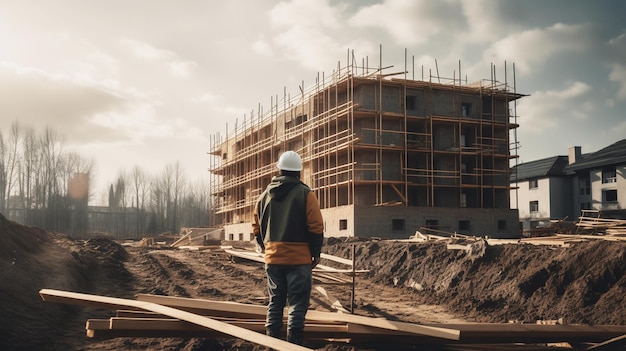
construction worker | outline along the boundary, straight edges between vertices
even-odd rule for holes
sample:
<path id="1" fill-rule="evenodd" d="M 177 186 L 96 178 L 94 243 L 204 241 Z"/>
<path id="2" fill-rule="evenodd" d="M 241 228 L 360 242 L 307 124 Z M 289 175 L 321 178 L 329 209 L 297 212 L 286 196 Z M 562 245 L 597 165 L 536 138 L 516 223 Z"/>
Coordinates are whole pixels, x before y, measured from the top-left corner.
<path id="1" fill-rule="evenodd" d="M 309 187 L 299 180 L 303 161 L 295 151 L 286 151 L 280 157 L 277 164 L 280 174 L 274 177 L 257 201 L 254 211 L 253 231 L 257 243 L 264 252 L 265 265 L 268 287 L 269 301 L 265 327 L 267 335 L 280 337 L 283 326 L 283 309 L 288 305 L 287 341 L 301 345 L 303 341 L 303 333 L 305 317 L 309 307 L 312 281 L 312 269 L 319 263 L 323 241 L 323 221 L 318 200 Z"/>

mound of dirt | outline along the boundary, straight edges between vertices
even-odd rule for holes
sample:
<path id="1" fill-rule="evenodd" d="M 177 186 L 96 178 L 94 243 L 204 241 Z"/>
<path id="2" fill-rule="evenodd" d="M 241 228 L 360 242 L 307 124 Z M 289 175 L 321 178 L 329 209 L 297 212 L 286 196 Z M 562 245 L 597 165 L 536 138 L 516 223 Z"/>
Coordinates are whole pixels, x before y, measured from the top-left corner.
<path id="1" fill-rule="evenodd" d="M 370 270 L 368 278 L 381 284 L 402 287 L 410 299 L 417 299 L 423 303 L 445 305 L 453 311 L 478 322 L 501 322 L 516 321 L 533 323 L 539 320 L 562 320 L 566 323 L 599 324 L 626 324 L 625 305 L 622 300 L 626 293 L 626 243 L 600 240 L 578 243 L 568 248 L 529 245 L 531 244 L 487 246 L 484 255 L 477 257 L 460 250 L 449 250 L 443 242 L 416 243 L 393 241 L 366 241 L 355 239 L 329 239 L 324 251 L 341 257 L 351 257 L 352 245 L 355 251 L 357 267 Z"/>
<path id="2" fill-rule="evenodd" d="M 38 228 L 23 226 L 8 220 L 0 213 L 0 280 L 3 284 L 0 288 L 0 333 L 0 350 L 74 350 L 84 338 L 84 331 L 73 327 L 78 322 L 84 326 L 85 318 L 80 309 L 65 305 L 45 303 L 38 294 L 40 289 L 47 288 L 101 294 L 127 295 L 132 278 L 125 269 L 122 262 L 126 254 L 121 245 L 106 239 L 95 239 L 84 242 L 74 242 L 59 234 L 48 233 Z"/>

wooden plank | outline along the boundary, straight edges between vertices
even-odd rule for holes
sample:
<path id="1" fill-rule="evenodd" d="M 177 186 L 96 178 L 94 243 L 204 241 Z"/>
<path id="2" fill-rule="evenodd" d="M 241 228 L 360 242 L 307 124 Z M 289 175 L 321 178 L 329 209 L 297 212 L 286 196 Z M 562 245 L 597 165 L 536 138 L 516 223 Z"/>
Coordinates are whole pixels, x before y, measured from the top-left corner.
<path id="1" fill-rule="evenodd" d="M 254 316 L 257 318 L 265 318 L 267 311 L 267 306 L 240 303 L 227 301 L 219 301 L 203 299 L 190 298 L 167 296 L 147 294 L 137 294 L 137 300 L 151 302 L 167 306 L 179 308 L 186 310 L 189 308 L 196 310 L 202 310 L 206 312 L 216 312 L 220 315 L 228 314 L 232 312 L 236 312 L 243 315 Z"/>
<path id="2" fill-rule="evenodd" d="M 626 347 L 626 334 L 625 334 L 597 344 L 590 347 L 585 350 L 589 351 L 615 351 L 624 350 Z"/>
<path id="3" fill-rule="evenodd" d="M 340 257 L 328 254 L 323 253 L 321 254 L 321 258 L 322 258 L 333 261 L 339 263 L 347 265 L 351 267 L 352 265 L 352 260 L 347 259 Z"/>
<path id="4" fill-rule="evenodd" d="M 338 299 L 330 294 L 326 289 L 320 286 L 315 286 L 314 289 L 329 300 L 331 308 L 343 313 L 351 313 L 343 307 Z"/>
<path id="5" fill-rule="evenodd" d="M 226 336 L 225 334 L 176 319 L 163 319 L 139 318 L 134 319 L 122 318 L 113 318 L 109 319 L 91 319 L 86 322 L 87 337 L 107 338 L 116 337 L 183 337 L 187 338 L 196 337 L 222 338 Z M 329 338 L 346 338 L 348 329 L 346 324 L 318 324 L 307 323 L 305 326 L 304 340 L 325 340 Z M 265 331 L 264 321 L 237 321 L 232 323 L 243 328 L 252 330 Z"/>
<path id="6" fill-rule="evenodd" d="M 209 329 L 219 331 L 219 332 L 278 350 L 293 351 L 305 351 L 310 349 L 259 333 L 212 319 L 206 316 L 202 316 L 178 309 L 149 302 L 93 295 L 49 289 L 42 289 L 39 293 L 44 301 L 66 303 L 66 304 L 81 303 L 85 301 L 89 301 L 94 302 L 102 306 L 116 306 L 115 309 L 120 308 L 117 306 L 124 306 L 151 311 L 199 325 Z"/>
<path id="7" fill-rule="evenodd" d="M 258 253 L 249 251 L 228 249 L 224 249 L 225 252 L 232 255 L 237 257 L 242 258 L 261 263 L 265 263 L 264 256 Z M 352 269 L 340 269 L 331 267 L 324 265 L 318 264 L 313 271 L 322 271 L 328 273 L 341 273 L 351 275 L 354 273 L 358 274 L 367 273 L 370 271 L 368 270 L 357 270 L 353 271 Z"/>
<path id="8" fill-rule="evenodd" d="M 410 323 L 391 321 L 384 319 L 338 313 L 309 310 L 306 316 L 307 321 L 341 322 L 367 325 L 389 330 L 399 331 L 403 331 L 415 334 L 421 334 L 451 340 L 458 340 L 460 336 L 460 331 L 441 327 L 432 327 Z M 167 306 L 171 306 L 179 308 L 184 308 L 207 309 L 207 311 L 229 311 L 236 308 L 236 311 L 265 316 L 267 310 L 265 306 L 235 303 L 231 302 L 221 302 L 209 300 L 185 298 L 141 294 L 137 296 L 138 300 L 142 300 L 149 301 Z"/>
<path id="9" fill-rule="evenodd" d="M 250 252 L 239 250 L 228 249 L 224 249 L 225 252 L 229 254 L 237 257 L 242 258 L 261 263 L 265 263 L 264 256 L 261 254 L 254 252 Z"/>
<path id="10" fill-rule="evenodd" d="M 202 330 L 206 329 L 188 322 L 175 319 L 147 318 L 125 318 L 113 317 L 109 319 L 110 323 L 110 329 L 145 330 L 168 330 L 172 331 L 179 330 L 185 331 L 196 330 Z M 305 332 L 312 333 L 339 333 L 343 334 L 347 333 L 348 328 L 346 324 L 333 324 L 305 323 Z M 265 320 L 252 321 L 240 320 L 227 322 L 232 325 L 262 333 L 265 333 Z"/>
<path id="11" fill-rule="evenodd" d="M 333 281 L 334 282 L 343 285 L 351 285 L 352 281 L 341 277 L 332 275 L 333 274 L 329 274 L 318 272 L 313 272 L 313 278 L 317 278 L 318 280 L 321 278 Z"/>
<path id="12" fill-rule="evenodd" d="M 423 325 L 403 322 L 391 321 L 386 319 L 369 317 L 343 313 L 336 313 L 316 311 L 308 311 L 306 318 L 307 320 L 324 321 L 331 321 L 351 323 L 365 325 L 393 331 L 398 331 L 450 340 L 460 340 L 460 331 L 445 327 L 434 327 Z"/>

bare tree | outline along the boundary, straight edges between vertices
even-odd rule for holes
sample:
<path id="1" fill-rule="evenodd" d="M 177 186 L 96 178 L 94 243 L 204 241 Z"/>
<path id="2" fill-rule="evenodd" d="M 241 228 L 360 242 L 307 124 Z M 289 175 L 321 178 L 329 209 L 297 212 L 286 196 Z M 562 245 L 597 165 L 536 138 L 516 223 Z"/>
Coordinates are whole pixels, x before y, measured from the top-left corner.
<path id="1" fill-rule="evenodd" d="M 47 125 L 40 139 L 42 156 L 39 175 L 39 187 L 38 192 L 41 208 L 44 209 L 41 224 L 44 228 L 51 228 L 55 230 L 59 230 L 59 221 L 63 216 L 62 211 L 63 209 L 62 204 L 59 200 L 61 196 L 61 188 L 59 175 L 61 170 L 61 158 L 63 147 L 63 141 L 56 131 Z"/>
<path id="2" fill-rule="evenodd" d="M 22 146 L 22 152 L 21 163 L 19 169 L 18 191 L 21 202 L 21 207 L 24 208 L 24 222 L 27 224 L 34 224 L 34 209 L 36 205 L 35 200 L 37 180 L 37 174 L 36 172 L 39 167 L 41 157 L 40 148 L 40 144 L 38 141 L 35 130 L 31 127 L 24 127 L 24 136 Z"/>
<path id="3" fill-rule="evenodd" d="M 167 201 L 168 208 L 169 230 L 173 232 L 177 232 L 179 228 L 180 206 L 179 202 L 184 190 L 186 186 L 186 178 L 184 172 L 181 167 L 179 162 L 166 165 L 165 169 Z"/>
<path id="4" fill-rule="evenodd" d="M 165 230 L 166 216 L 166 208 L 167 198 L 165 189 L 166 185 L 165 176 L 161 175 L 160 177 L 154 177 L 150 185 L 150 206 L 152 214 L 152 218 L 150 219 L 149 232 L 156 234 Z"/>
<path id="5" fill-rule="evenodd" d="M 145 173 L 139 166 L 135 166 L 132 170 L 130 176 L 131 185 L 134 196 L 134 203 L 137 209 L 136 228 L 138 233 L 144 233 L 145 229 L 145 205 L 146 197 L 148 194 L 148 185 L 146 179 Z"/>
<path id="6" fill-rule="evenodd" d="M 199 181 L 188 186 L 181 203 L 181 226 L 209 226 L 209 187 L 206 181 Z"/>
<path id="7" fill-rule="evenodd" d="M 22 129 L 17 121 L 16 121 L 11 124 L 10 132 L 7 141 L 0 140 L 0 187 L 1 185 L 0 192 L 1 197 L 0 202 L 0 211 L 6 211 L 8 208 L 10 199 L 18 182 L 18 172 L 21 156 L 20 151 L 22 140 Z"/>

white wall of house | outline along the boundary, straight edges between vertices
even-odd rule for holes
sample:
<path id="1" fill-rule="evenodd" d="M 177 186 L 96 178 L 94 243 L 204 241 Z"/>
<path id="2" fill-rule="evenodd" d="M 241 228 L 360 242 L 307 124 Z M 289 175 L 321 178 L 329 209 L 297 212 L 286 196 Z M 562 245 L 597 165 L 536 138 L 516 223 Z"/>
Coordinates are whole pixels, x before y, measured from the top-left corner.
<path id="1" fill-rule="evenodd" d="M 531 222 L 535 226 L 548 224 L 551 217 L 551 182 L 549 178 L 538 179 L 536 188 L 530 188 L 530 181 L 522 181 L 517 183 L 519 189 L 515 189 L 511 190 L 511 208 L 517 208 L 519 213 L 519 218 L 522 223 L 523 229 L 531 229 Z M 536 202 L 538 206 L 531 211 L 531 202 Z M 517 194 L 518 202 L 514 202 Z"/>
<path id="2" fill-rule="evenodd" d="M 601 211 L 608 211 L 622 209 L 626 208 L 626 165 L 616 166 L 616 174 L 615 181 L 607 182 L 603 182 L 602 169 L 594 169 L 590 171 L 592 205 L 593 209 Z M 617 195 L 616 200 L 607 200 L 605 192 L 616 191 Z"/>

